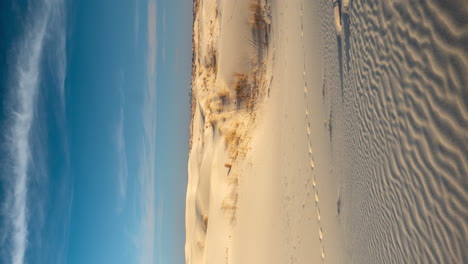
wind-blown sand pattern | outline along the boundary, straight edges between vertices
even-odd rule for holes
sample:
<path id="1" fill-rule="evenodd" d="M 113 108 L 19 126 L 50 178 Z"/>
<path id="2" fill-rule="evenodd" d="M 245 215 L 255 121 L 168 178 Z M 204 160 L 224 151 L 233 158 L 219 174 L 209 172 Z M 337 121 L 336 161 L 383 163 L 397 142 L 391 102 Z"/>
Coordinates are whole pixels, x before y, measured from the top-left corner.
<path id="1" fill-rule="evenodd" d="M 339 40 L 329 34 L 324 45 L 338 47 L 338 63 L 331 60 L 336 51 L 328 50 L 325 55 L 330 57 L 325 66 L 341 68 L 338 74 L 327 69 L 325 78 L 336 85 L 330 88 L 329 99 L 333 109 L 333 153 L 336 158 L 334 165 L 341 164 L 343 184 L 342 206 L 346 237 L 347 255 L 353 263 L 467 263 L 468 215 L 467 205 L 468 145 L 468 45 L 467 4 L 462 1 L 441 2 L 436 1 L 366 1 L 352 0 L 348 15 L 342 17 L 343 31 Z M 328 22 L 331 17 L 329 10 L 329 18 L 322 18 L 322 32 L 331 31 Z M 324 2 L 322 6 L 323 13 L 330 9 L 330 3 Z M 335 138 L 340 138 L 340 142 L 335 142 Z"/>
<path id="2" fill-rule="evenodd" d="M 189 159 L 186 219 L 186 263 L 468 263 L 468 99 L 468 5 L 461 1 L 340 1 L 194 0 L 191 145 Z"/>

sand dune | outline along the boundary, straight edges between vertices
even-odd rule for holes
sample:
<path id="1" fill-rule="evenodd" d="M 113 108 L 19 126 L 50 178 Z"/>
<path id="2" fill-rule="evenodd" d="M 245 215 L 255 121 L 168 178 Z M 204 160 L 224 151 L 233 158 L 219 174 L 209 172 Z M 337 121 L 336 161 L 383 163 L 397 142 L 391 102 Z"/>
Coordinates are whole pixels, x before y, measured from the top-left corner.
<path id="1" fill-rule="evenodd" d="M 440 2 L 433 0 L 424 2 L 386 1 L 289 1 L 245 0 L 229 1 L 202 0 L 194 2 L 191 145 L 189 159 L 186 219 L 186 263 L 468 263 L 468 206 L 468 98 L 468 8 L 462 1 Z"/>
<path id="2" fill-rule="evenodd" d="M 249 150 L 252 133 L 256 125 L 257 108 L 267 93 L 266 62 L 270 26 L 266 3 L 261 1 L 253 1 L 219 2 L 214 0 L 195 2 L 192 83 L 192 110 L 191 145 L 189 160 L 189 177 L 187 194 L 186 225 L 187 232 L 186 255 L 186 263 L 216 263 L 227 258 L 232 229 L 237 219 L 238 189 L 242 164 Z"/>

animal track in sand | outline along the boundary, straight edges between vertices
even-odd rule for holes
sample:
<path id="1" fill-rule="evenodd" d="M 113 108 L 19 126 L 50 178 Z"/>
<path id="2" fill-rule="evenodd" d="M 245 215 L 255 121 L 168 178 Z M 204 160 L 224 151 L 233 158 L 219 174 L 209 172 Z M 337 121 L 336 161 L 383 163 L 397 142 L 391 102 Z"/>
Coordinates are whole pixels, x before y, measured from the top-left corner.
<path id="1" fill-rule="evenodd" d="M 317 214 L 317 219 L 319 227 L 318 233 L 319 235 L 320 247 L 321 259 L 323 263 L 325 256 L 325 252 L 323 244 L 323 237 L 324 239 L 323 229 L 321 223 L 320 211 L 319 202 L 318 188 L 316 178 L 315 169 L 314 171 L 315 164 L 312 152 L 311 139 L 311 131 L 310 122 L 308 121 L 309 113 L 309 106 L 307 98 L 307 93 L 308 91 L 306 77 L 306 68 L 305 61 L 304 59 L 303 69 L 304 93 L 304 98 L 306 107 L 305 109 L 305 113 L 306 129 L 308 141 L 308 150 L 310 162 L 310 166 L 312 173 L 312 184 L 314 191 L 314 195 Z M 301 41 L 302 45 L 303 57 L 305 58 L 304 36 L 303 5 L 303 1 L 301 1 L 300 13 L 301 31 Z"/>

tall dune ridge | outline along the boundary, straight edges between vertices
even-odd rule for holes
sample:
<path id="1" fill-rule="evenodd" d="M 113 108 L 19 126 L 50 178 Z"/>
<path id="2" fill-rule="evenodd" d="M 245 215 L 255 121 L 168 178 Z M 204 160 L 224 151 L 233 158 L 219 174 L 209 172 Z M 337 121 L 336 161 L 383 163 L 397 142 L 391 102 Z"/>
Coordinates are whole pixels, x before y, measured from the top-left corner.
<path id="1" fill-rule="evenodd" d="M 468 60 L 468 5 L 462 1 L 394 1 L 330 0 L 310 1 L 236 0 L 194 0 L 194 13 L 191 103 L 192 116 L 186 206 L 186 263 L 468 263 Z"/>
<path id="2" fill-rule="evenodd" d="M 211 263 L 206 259 L 211 259 L 220 252 L 213 252 L 211 248 L 218 246 L 211 236 L 216 236 L 216 230 L 221 230 L 225 234 L 235 225 L 238 202 L 238 188 L 242 175 L 242 170 L 238 165 L 246 156 L 250 148 L 251 131 L 255 129 L 258 108 L 266 94 L 267 89 L 265 57 L 268 53 L 269 25 L 266 2 L 260 0 L 238 1 L 238 4 L 247 12 L 233 15 L 235 20 L 244 20 L 243 25 L 233 24 L 233 29 L 225 32 L 219 25 L 226 20 L 218 1 L 194 1 L 194 17 L 191 104 L 192 117 L 189 164 L 189 184 L 187 192 L 187 209 L 186 213 L 187 241 L 185 250 L 187 263 L 200 262 Z M 244 46 L 243 51 L 238 54 L 239 62 L 235 62 L 226 54 L 219 52 L 224 47 L 232 49 L 232 43 L 220 43 L 223 39 L 236 37 Z"/>

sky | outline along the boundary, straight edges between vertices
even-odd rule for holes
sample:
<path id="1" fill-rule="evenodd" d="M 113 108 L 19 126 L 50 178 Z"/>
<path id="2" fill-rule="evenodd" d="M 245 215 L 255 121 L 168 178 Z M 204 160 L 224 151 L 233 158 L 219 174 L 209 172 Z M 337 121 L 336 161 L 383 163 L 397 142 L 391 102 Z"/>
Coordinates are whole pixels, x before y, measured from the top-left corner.
<path id="1" fill-rule="evenodd" d="M 190 113 L 189 95 L 191 67 L 192 0 L 80 0 L 5 0 L 0 3 L 0 263 L 184 263 L 185 203 Z"/>

